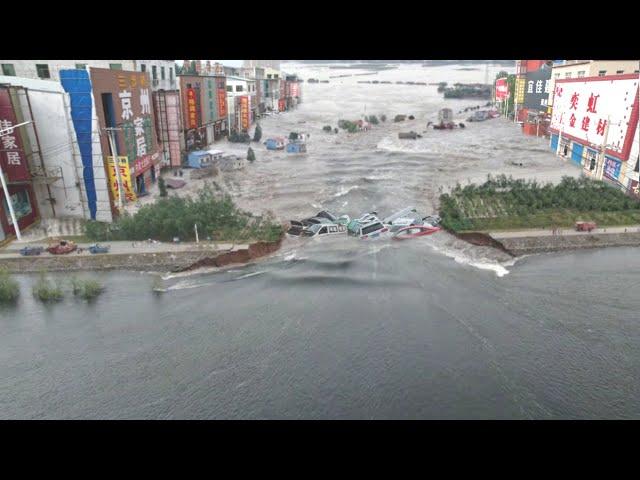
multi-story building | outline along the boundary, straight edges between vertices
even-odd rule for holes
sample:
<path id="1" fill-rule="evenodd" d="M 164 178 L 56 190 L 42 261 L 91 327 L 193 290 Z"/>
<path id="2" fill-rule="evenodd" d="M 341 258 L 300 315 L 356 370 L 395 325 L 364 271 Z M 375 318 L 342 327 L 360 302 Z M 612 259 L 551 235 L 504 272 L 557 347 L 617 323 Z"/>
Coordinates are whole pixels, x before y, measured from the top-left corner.
<path id="1" fill-rule="evenodd" d="M 266 111 L 278 111 L 279 107 L 280 91 L 281 90 L 280 85 L 282 75 L 280 71 L 269 67 L 265 67 L 264 70 L 263 86 L 261 95 Z"/>
<path id="2" fill-rule="evenodd" d="M 294 108 L 302 101 L 302 90 L 301 85 L 302 81 L 295 75 L 285 74 L 285 83 L 284 93 L 285 101 L 284 105 L 286 110 Z"/>
<path id="3" fill-rule="evenodd" d="M 249 126 L 254 123 L 256 114 L 256 81 L 248 78 L 236 76 L 231 76 L 227 75 L 226 79 L 227 101 L 229 108 L 229 122 L 232 130 L 243 131 L 248 131 Z"/>
<path id="4" fill-rule="evenodd" d="M 640 160 L 640 136 L 638 119 L 639 113 L 639 93 L 640 74 L 635 73 L 593 76 L 585 75 L 602 68 L 600 64 L 594 67 L 590 64 L 574 64 L 571 68 L 582 68 L 585 74 L 574 78 L 556 78 L 553 94 L 554 98 L 551 122 L 551 148 L 560 155 L 569 159 L 582 168 L 584 174 L 595 179 L 607 181 L 632 194 L 638 196 L 638 164 Z"/>
<path id="5" fill-rule="evenodd" d="M 15 76 L 25 78 L 59 81 L 60 79 L 59 71 L 65 69 L 85 69 L 88 67 L 103 68 L 107 69 L 132 71 L 136 70 L 134 60 L 0 60 L 1 74 L 7 76 Z"/>
<path id="6" fill-rule="evenodd" d="M 89 67 L 88 90 L 73 92 L 77 82 L 74 78 L 63 77 L 63 87 L 73 95 L 86 95 L 91 93 L 95 106 L 99 139 L 104 157 L 103 161 L 108 174 L 113 215 L 120 213 L 120 203 L 134 201 L 138 196 L 148 194 L 151 185 L 159 177 L 160 163 L 160 155 L 155 127 L 155 114 L 152 106 L 151 81 L 149 72 L 119 71 Z"/>
<path id="7" fill-rule="evenodd" d="M 179 75 L 180 90 L 182 109 L 182 131 L 181 140 L 184 151 L 189 152 L 203 149 L 228 134 L 227 78 L 223 75 L 190 75 Z"/>
<path id="8" fill-rule="evenodd" d="M 141 72 L 147 72 L 150 74 L 151 84 L 152 91 L 163 90 L 177 90 L 177 82 L 175 68 L 175 60 L 134 60 L 134 70 Z"/>
<path id="9" fill-rule="evenodd" d="M 640 71 L 640 61 L 636 60 L 563 60 L 554 62 L 552 72 L 550 86 L 550 92 L 554 92 L 556 80 L 595 77 L 639 73 Z M 549 107 L 553 107 L 553 94 L 549 94 Z"/>
<path id="10" fill-rule="evenodd" d="M 254 118 L 265 112 L 266 110 L 264 95 L 264 85 L 265 69 L 260 67 L 244 67 L 242 70 L 242 76 L 255 81 L 255 87 Z"/>
<path id="11" fill-rule="evenodd" d="M 110 222 L 112 218 L 106 171 L 102 161 L 102 153 L 95 114 L 90 95 L 85 95 L 84 102 L 72 104 L 70 96 L 59 82 L 9 76 L 0 76 L 0 123 L 4 131 L 2 144 L 5 149 L 0 154 L 1 165 L 13 200 L 14 211 L 21 229 L 31 226 L 41 219 L 45 220 L 90 219 Z M 8 202 L 0 200 L 0 241 L 14 235 L 15 231 L 8 210 Z M 87 77 L 86 70 L 71 70 Z M 77 124 L 78 117 L 82 117 L 82 125 Z M 12 130 L 10 126 L 22 124 Z"/>
<path id="12" fill-rule="evenodd" d="M 279 71 L 281 62 L 280 60 L 245 60 L 243 63 L 243 67 L 252 69 L 257 67 L 266 69 L 270 69 L 274 70 Z"/>
<path id="13" fill-rule="evenodd" d="M 180 135 L 181 127 L 181 118 L 179 94 L 174 60 L 135 60 L 135 67 L 137 71 L 150 73 L 153 102 L 155 113 L 156 131 L 160 149 L 162 167 L 178 168 L 182 164 Z"/>

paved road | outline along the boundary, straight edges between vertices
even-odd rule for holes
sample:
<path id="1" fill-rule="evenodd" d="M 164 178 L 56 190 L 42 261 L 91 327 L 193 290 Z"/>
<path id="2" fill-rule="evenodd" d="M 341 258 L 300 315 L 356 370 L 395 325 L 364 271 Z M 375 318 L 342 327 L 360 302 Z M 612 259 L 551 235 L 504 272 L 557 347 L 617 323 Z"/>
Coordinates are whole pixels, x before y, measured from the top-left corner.
<path id="1" fill-rule="evenodd" d="M 199 244 L 193 243 L 182 243 L 178 244 L 168 243 L 155 243 L 123 241 L 102 242 L 100 245 L 109 246 L 111 247 L 109 254 L 161 253 L 162 252 L 175 252 L 199 250 L 217 252 L 244 249 L 249 248 L 248 244 L 215 243 L 203 242 Z M 0 250 L 0 259 L 5 258 L 20 257 L 19 250 L 26 245 L 47 247 L 47 242 L 35 242 L 27 243 L 13 242 L 5 248 Z M 93 255 L 87 250 L 91 243 L 79 243 L 78 247 L 85 250 L 80 253 L 74 252 L 67 255 Z M 52 255 L 44 251 L 43 255 Z"/>
<path id="2" fill-rule="evenodd" d="M 575 235 L 601 234 L 604 233 L 617 233 L 640 232 L 640 225 L 629 225 L 631 226 L 611 227 L 606 227 L 594 229 L 590 232 L 580 232 L 570 228 L 557 229 L 555 234 L 564 236 Z M 529 230 L 499 231 L 489 232 L 490 236 L 497 239 L 506 238 L 538 237 L 555 235 L 552 229 L 527 229 Z"/>

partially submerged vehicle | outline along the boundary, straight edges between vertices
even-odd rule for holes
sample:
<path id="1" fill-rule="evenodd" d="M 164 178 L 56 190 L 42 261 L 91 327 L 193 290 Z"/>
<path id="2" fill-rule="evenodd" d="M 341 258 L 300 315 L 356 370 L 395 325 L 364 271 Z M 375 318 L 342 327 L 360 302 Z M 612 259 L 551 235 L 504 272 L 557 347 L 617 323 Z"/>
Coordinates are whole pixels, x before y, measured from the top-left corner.
<path id="1" fill-rule="evenodd" d="M 441 228 L 436 226 L 422 225 L 412 225 L 403 227 L 393 233 L 392 239 L 397 240 L 404 240 L 433 234 L 441 230 Z"/>
<path id="2" fill-rule="evenodd" d="M 423 137 L 416 132 L 412 131 L 409 132 L 399 132 L 398 136 L 400 140 L 401 139 L 414 139 L 421 138 Z"/>
<path id="3" fill-rule="evenodd" d="M 465 128 L 464 123 L 455 123 L 453 119 L 453 111 L 449 108 L 444 108 L 439 111 L 438 116 L 438 123 L 428 122 L 427 128 L 433 124 L 433 129 L 440 130 L 459 128 Z"/>
<path id="4" fill-rule="evenodd" d="M 293 236 L 300 236 L 309 237 L 319 235 L 343 234 L 347 232 L 347 225 L 350 220 L 349 216 L 345 215 L 339 217 L 332 213 L 327 211 L 321 211 L 315 216 L 299 221 L 291 220 L 289 228 L 286 233 Z"/>
<path id="5" fill-rule="evenodd" d="M 77 250 L 77 246 L 74 241 L 60 240 L 59 242 L 50 245 L 47 249 L 48 252 L 55 255 L 67 254 L 73 251 Z"/>

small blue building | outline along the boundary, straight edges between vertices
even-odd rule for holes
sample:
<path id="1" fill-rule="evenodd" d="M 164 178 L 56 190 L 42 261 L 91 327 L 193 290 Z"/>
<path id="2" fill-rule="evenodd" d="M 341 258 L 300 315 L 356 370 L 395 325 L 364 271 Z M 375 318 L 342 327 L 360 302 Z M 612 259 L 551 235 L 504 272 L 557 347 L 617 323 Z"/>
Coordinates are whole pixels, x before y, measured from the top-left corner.
<path id="1" fill-rule="evenodd" d="M 212 166 L 224 155 L 224 152 L 217 150 L 199 150 L 188 153 L 188 166 L 191 168 L 197 168 L 195 169 L 206 168 Z"/>

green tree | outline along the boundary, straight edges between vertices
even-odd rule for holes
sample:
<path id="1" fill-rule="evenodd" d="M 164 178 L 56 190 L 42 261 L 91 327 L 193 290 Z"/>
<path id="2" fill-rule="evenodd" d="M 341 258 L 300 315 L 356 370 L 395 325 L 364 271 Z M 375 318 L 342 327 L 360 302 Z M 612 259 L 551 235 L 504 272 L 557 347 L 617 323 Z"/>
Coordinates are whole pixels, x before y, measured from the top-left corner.
<path id="1" fill-rule="evenodd" d="M 256 128 L 255 129 L 253 141 L 255 142 L 259 142 L 261 140 L 262 136 L 262 130 L 260 124 L 257 124 Z"/>
<path id="2" fill-rule="evenodd" d="M 163 177 L 161 176 L 158 181 L 158 184 L 160 197 L 167 197 L 168 194 L 165 181 Z"/>

